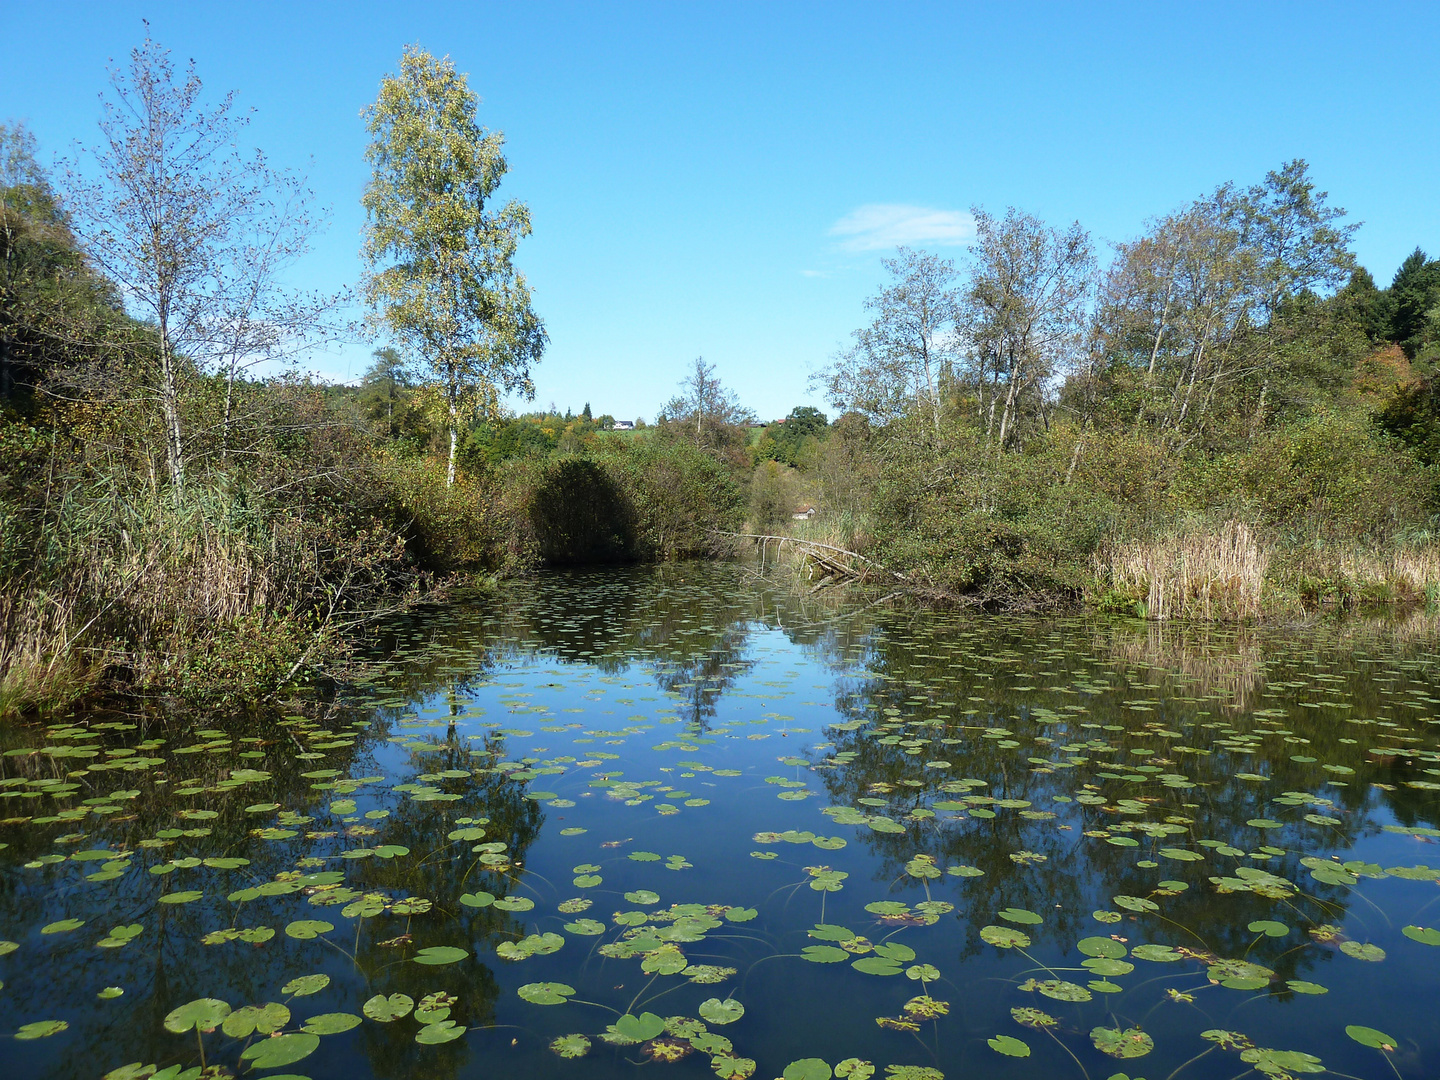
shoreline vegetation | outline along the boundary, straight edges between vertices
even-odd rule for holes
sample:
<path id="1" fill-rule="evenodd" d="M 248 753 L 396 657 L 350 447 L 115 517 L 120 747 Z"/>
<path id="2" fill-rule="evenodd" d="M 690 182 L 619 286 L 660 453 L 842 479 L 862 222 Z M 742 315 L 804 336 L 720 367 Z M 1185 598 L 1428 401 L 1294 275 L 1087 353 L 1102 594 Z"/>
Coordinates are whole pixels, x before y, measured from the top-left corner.
<path id="1" fill-rule="evenodd" d="M 503 393 L 526 395 L 549 338 L 513 258 L 531 226 L 528 209 L 495 194 L 505 171 L 502 135 L 481 128 L 464 74 L 412 48 L 371 109 L 364 290 L 375 361 L 358 385 L 324 384 L 298 372 L 304 350 L 358 333 L 340 317 L 347 298 L 300 294 L 286 286 L 321 221 L 298 178 L 249 153 L 229 98 L 206 108 L 198 78 L 148 39 L 115 76 L 96 153 L 48 171 L 24 125 L 0 124 L 0 716 L 56 708 L 101 690 L 223 703 L 256 701 L 341 666 L 356 633 L 387 611 L 548 567 L 745 556 L 793 561 L 803 588 L 856 579 L 926 600 L 1010 611 L 1075 609 L 1162 622 L 1244 623 L 1374 605 L 1440 603 L 1440 262 L 1417 249 L 1383 289 L 1350 253 L 1351 226 L 1295 160 L 1246 189 L 1227 182 L 1101 255 L 1079 223 L 1055 228 L 1019 211 L 976 212 L 976 241 L 961 264 L 903 248 L 884 263 L 889 281 L 865 304 L 869 322 L 814 380 L 835 416 L 804 405 L 764 425 L 700 358 L 650 425 L 556 407 L 515 415 L 498 406 Z M 160 128 L 191 139 L 183 160 L 140 132 Z M 415 121 L 428 103 L 453 119 L 439 135 Z M 444 215 L 419 212 L 440 198 L 459 200 Z"/>

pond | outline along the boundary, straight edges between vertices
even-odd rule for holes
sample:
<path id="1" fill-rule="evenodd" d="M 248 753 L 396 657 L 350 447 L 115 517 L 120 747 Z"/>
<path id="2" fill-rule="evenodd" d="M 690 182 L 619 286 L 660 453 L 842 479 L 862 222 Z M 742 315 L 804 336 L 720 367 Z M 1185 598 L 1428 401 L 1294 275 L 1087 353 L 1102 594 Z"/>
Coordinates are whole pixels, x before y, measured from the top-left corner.
<path id="1" fill-rule="evenodd" d="M 1384 627 L 1355 621 L 1282 629 L 1171 628 L 1080 618 L 1006 618 L 895 607 L 870 596 L 799 591 L 788 577 L 733 563 L 548 574 L 383 627 L 359 681 L 262 717 L 91 713 L 0 733 L 0 1062 L 25 1077 L 454 1077 L 684 1077 L 915 1080 L 985 1076 L 1223 1080 L 1247 1074 L 1422 1078 L 1440 1074 L 1440 638 L 1432 615 Z"/>

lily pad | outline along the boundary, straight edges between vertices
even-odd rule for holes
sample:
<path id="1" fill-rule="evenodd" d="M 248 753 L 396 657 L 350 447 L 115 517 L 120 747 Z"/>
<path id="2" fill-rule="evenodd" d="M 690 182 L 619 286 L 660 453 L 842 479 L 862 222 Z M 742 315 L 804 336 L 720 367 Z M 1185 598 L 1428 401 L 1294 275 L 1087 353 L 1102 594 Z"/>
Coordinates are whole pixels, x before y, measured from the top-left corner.
<path id="1" fill-rule="evenodd" d="M 232 1010 L 226 1002 L 212 998 L 199 998 L 191 1001 L 174 1009 L 166 1015 L 163 1022 L 165 1029 L 174 1033 L 183 1033 L 194 1030 L 212 1031 L 219 1027 Z"/>
<path id="2" fill-rule="evenodd" d="M 379 993 L 366 1001 L 361 1009 L 366 1017 L 381 1023 L 386 1023 L 401 1019 L 410 1014 L 413 1008 L 413 999 L 402 993 L 394 993 L 388 996 Z"/>
<path id="3" fill-rule="evenodd" d="M 1346 1034 L 1353 1040 L 1363 1045 L 1385 1051 L 1392 1051 L 1399 1045 L 1394 1037 L 1371 1027 L 1356 1025 L 1348 1025 L 1345 1029 Z"/>
<path id="4" fill-rule="evenodd" d="M 1029 1057 L 1031 1052 L 1029 1046 L 1019 1039 L 1005 1035 L 998 1035 L 987 1040 L 987 1045 L 997 1052 L 1007 1056 L 1020 1058 Z"/>
<path id="5" fill-rule="evenodd" d="M 319 1036 L 309 1032 L 298 1032 L 279 1035 L 253 1043 L 241 1053 L 242 1060 L 249 1061 L 255 1069 L 274 1068 L 292 1064 L 308 1056 L 319 1046 Z"/>
<path id="6" fill-rule="evenodd" d="M 591 1048 L 591 1040 L 582 1034 L 570 1034 L 557 1037 L 550 1042 L 549 1047 L 552 1051 L 562 1058 L 569 1059 L 579 1058 L 587 1054 Z"/>
<path id="7" fill-rule="evenodd" d="M 419 950 L 412 959 L 414 963 L 430 966 L 441 966 L 456 963 L 471 956 L 466 950 L 450 946 L 433 946 Z"/>
<path id="8" fill-rule="evenodd" d="M 534 1004 L 545 1005 L 562 1004 L 577 992 L 574 988 L 562 983 L 549 982 L 525 984 L 518 988 L 517 994 L 524 1000 Z"/>
<path id="9" fill-rule="evenodd" d="M 638 1017 L 627 1013 L 616 1020 L 613 1026 L 623 1036 L 635 1042 L 644 1042 L 659 1036 L 665 1027 L 665 1022 L 661 1017 L 649 1012 L 644 1012 Z"/>
<path id="10" fill-rule="evenodd" d="M 282 993 L 292 996 L 307 996 L 312 995 L 322 990 L 330 984 L 330 976 L 325 974 L 315 974 L 295 978 L 282 986 Z"/>
<path id="11" fill-rule="evenodd" d="M 712 998 L 701 1003 L 698 1008 L 698 1016 L 709 1023 L 722 1026 L 739 1020 L 744 1014 L 744 1007 L 740 1002 L 728 998 L 724 1000 Z"/>
<path id="12" fill-rule="evenodd" d="M 815 1058 L 806 1058 L 794 1061 L 786 1066 L 782 1074 L 782 1080 L 830 1080 L 833 1074 L 830 1065 L 821 1059 Z"/>
<path id="13" fill-rule="evenodd" d="M 1127 1059 L 1145 1056 L 1153 1050 L 1154 1044 L 1152 1037 L 1137 1027 L 1125 1029 L 1096 1027 L 1089 1033 L 1095 1047 L 1103 1053 L 1116 1058 Z"/>
<path id="14" fill-rule="evenodd" d="M 322 1036 L 342 1033 L 362 1024 L 362 1018 L 351 1013 L 335 1012 L 315 1015 L 307 1019 L 302 1026 L 303 1031 Z"/>

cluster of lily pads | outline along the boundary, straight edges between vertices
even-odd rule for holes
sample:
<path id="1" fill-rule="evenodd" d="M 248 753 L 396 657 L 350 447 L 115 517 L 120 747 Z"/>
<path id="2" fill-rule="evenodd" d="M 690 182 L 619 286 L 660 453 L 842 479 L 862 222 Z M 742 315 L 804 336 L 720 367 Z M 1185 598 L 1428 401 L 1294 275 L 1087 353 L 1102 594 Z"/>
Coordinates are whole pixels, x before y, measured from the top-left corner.
<path id="1" fill-rule="evenodd" d="M 999 643 L 960 623 L 942 619 L 813 644 L 838 670 L 832 701 L 779 705 L 801 680 L 786 673 L 793 655 L 746 653 L 671 655 L 639 674 L 602 649 L 612 667 L 554 669 L 526 630 L 509 627 L 512 667 L 430 696 L 372 680 L 355 721 L 288 715 L 257 735 L 205 726 L 176 738 L 162 725 L 65 719 L 0 757 L 6 869 L 39 916 L 0 944 L 15 972 L 71 954 L 99 957 L 115 972 L 152 940 L 217 958 L 341 956 L 365 977 L 344 1011 L 297 1016 L 330 979 L 302 975 L 254 1004 L 208 996 L 164 1003 L 165 1055 L 112 1068 L 113 1080 L 188 1080 L 215 1066 L 245 1071 L 288 1068 L 365 1024 L 421 1049 L 477 1036 L 496 1026 L 469 991 L 379 981 L 386 972 L 456 974 L 487 963 L 523 1024 L 576 1019 L 542 1041 L 560 1059 L 605 1052 L 659 1064 L 701 1054 L 724 1080 L 781 1070 L 745 1021 L 744 987 L 780 971 L 854 980 L 852 1012 L 885 995 L 870 1031 L 922 1065 L 805 1056 L 783 1067 L 784 1080 L 937 1080 L 971 1049 L 956 1037 L 955 989 L 987 1007 L 966 983 L 965 955 L 984 950 L 1005 974 L 976 1052 L 1016 1058 L 1117 1059 L 1224 1057 L 1278 1080 L 1330 1068 L 1312 1049 L 1274 1048 L 1258 1016 L 1241 1033 L 1195 1018 L 1268 997 L 1295 1003 L 1346 989 L 1350 972 L 1336 966 L 1327 986 L 1300 975 L 1320 957 L 1356 968 L 1412 961 L 1440 943 L 1419 894 L 1440 877 L 1419 855 L 1347 857 L 1366 831 L 1423 853 L 1440 831 L 1417 822 L 1434 813 L 1440 753 L 1426 719 L 1440 705 L 1413 679 L 1384 703 L 1400 720 L 1322 693 L 1334 677 L 1317 663 L 1303 678 L 1273 666 L 1251 686 L 1181 671 L 1165 686 L 1133 660 L 1072 659 L 1076 628 Z M 753 862 L 725 871 L 778 886 L 754 906 L 661 900 L 697 876 L 681 845 L 709 872 L 708 829 L 751 837 Z M 1343 1033 L 1399 1075 L 1398 1048 L 1427 1034 L 1378 1010 Z M 566 848 L 555 883 L 534 872 L 532 839 L 547 814 Z M 1367 927 L 1367 886 L 1384 879 L 1401 939 Z M 586 837 L 615 806 L 650 850 Z M 79 1025 L 53 1014 L 15 1026 L 23 1042 L 64 1036 Z M 659 999 L 685 987 L 715 988 L 687 1013 L 670 1015 Z M 135 984 L 96 989 L 96 1008 L 121 1009 L 137 999 Z M 459 648 L 434 654 L 460 671 L 474 660 Z M 700 616 L 674 622 L 681 640 L 705 630 Z M 1071 877 L 1055 908 L 1034 898 Z M 841 1041 L 817 1030 L 818 1052 Z"/>

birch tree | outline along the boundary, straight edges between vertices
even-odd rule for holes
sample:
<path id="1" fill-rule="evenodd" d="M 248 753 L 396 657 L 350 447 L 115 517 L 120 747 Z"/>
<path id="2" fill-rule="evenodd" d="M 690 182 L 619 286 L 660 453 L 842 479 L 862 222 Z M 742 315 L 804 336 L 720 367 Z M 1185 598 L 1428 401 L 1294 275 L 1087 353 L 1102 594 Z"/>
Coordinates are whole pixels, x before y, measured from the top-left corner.
<path id="1" fill-rule="evenodd" d="M 167 49 L 148 38 L 132 52 L 128 67 L 111 71 L 111 94 L 103 95 L 99 140 L 81 154 L 94 168 L 73 161 L 67 169 L 68 203 L 74 228 L 96 270 L 116 285 L 128 312 L 154 330 L 155 371 L 137 389 L 157 405 L 165 437 L 164 458 L 171 483 L 182 489 L 194 434 L 188 428 L 184 398 L 194 376 L 218 371 L 227 378 L 223 425 L 228 431 L 234 379 L 257 362 L 291 356 L 312 341 L 333 299 L 294 293 L 283 287 L 284 272 L 306 251 L 319 223 L 302 180 L 270 168 L 263 153 L 242 151 L 240 143 L 250 118 L 236 109 L 234 92 L 207 106 L 193 62 L 178 74 Z"/>
<path id="2" fill-rule="evenodd" d="M 530 370 L 541 358 L 549 336 L 532 306 L 529 286 L 513 262 L 519 240 L 532 232 L 528 206 L 516 200 L 497 206 L 494 197 L 507 168 L 501 133 L 488 131 L 477 122 L 478 98 L 448 58 L 438 60 L 415 45 L 402 55 L 399 74 L 384 77 L 377 101 L 363 112 L 371 139 L 366 152 L 373 174 L 362 199 L 367 215 L 362 254 L 367 268 L 364 288 L 374 330 L 386 332 L 429 376 L 429 387 L 448 428 L 447 484 L 454 484 L 459 426 L 474 416 L 497 410 L 501 391 L 534 396 Z"/>
<path id="3" fill-rule="evenodd" d="M 973 263 L 962 305 L 962 324 L 970 361 L 970 378 L 978 393 L 985 434 L 1002 450 L 1016 442 L 1020 415 L 1027 398 L 1037 398 L 1041 409 L 1051 380 L 1080 351 L 1094 264 L 1089 234 L 1076 223 L 1065 229 L 1051 228 L 1031 215 L 1012 209 L 998 219 L 978 209 L 974 210 L 977 235 L 972 250 Z"/>
<path id="4" fill-rule="evenodd" d="M 956 357 L 955 322 L 958 314 L 955 263 L 926 252 L 900 247 L 895 257 L 881 261 L 892 282 L 864 304 L 875 315 L 870 325 L 853 332 L 854 345 L 840 354 L 817 378 L 832 404 L 841 410 L 858 412 L 880 424 L 896 419 L 913 409 L 937 436 L 941 433 L 943 384 Z"/>

